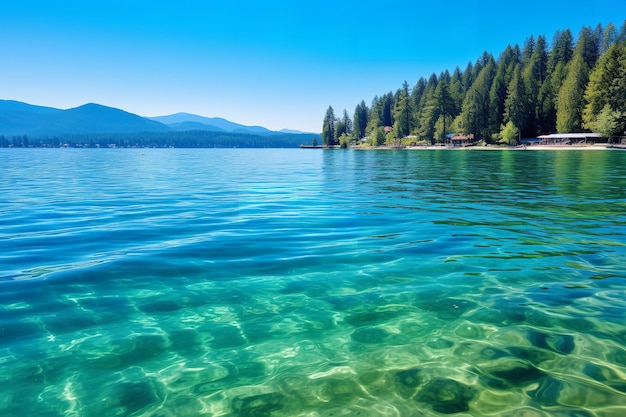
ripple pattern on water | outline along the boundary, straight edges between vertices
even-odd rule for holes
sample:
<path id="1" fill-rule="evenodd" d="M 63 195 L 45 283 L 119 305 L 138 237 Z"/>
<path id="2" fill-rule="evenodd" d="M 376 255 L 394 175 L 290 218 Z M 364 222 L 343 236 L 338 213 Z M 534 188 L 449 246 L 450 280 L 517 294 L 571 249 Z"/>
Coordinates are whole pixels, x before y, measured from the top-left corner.
<path id="1" fill-rule="evenodd" d="M 411 416 L 415 415 L 614 416 L 626 414 L 626 227 L 626 152 L 519 152 L 226 150 L 87 150 L 3 149 L 0 192 L 0 409 L 3 414 L 59 416 Z"/>

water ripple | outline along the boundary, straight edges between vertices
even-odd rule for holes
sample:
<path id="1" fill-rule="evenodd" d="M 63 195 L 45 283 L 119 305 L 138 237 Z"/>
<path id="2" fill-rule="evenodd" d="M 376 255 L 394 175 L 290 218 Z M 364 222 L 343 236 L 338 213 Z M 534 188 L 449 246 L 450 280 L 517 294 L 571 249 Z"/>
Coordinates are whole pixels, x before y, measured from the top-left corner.
<path id="1" fill-rule="evenodd" d="M 478 416 L 505 415 L 620 415 L 626 412 L 626 307 L 623 295 L 626 283 L 626 182 L 623 152 L 516 152 L 236 150 L 87 150 L 3 149 L 0 202 L 0 409 L 4 414 L 55 415 L 271 416 L 322 415 L 400 416 L 458 414 Z"/>

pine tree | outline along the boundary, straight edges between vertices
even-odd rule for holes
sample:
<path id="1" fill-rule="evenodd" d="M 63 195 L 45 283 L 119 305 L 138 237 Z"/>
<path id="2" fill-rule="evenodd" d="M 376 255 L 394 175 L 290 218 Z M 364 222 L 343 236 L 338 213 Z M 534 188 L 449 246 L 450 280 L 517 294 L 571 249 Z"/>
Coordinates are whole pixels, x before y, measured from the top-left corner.
<path id="1" fill-rule="evenodd" d="M 435 97 L 435 91 L 437 87 L 438 81 L 437 75 L 433 73 L 429 78 L 424 89 L 419 105 L 419 113 L 417 116 L 417 134 L 420 139 L 430 141 L 434 138 L 435 124 L 439 116 L 438 112 L 438 108 Z"/>
<path id="2" fill-rule="evenodd" d="M 528 65 L 531 59 L 535 49 L 536 45 L 535 40 L 533 35 L 532 34 L 529 38 L 528 37 L 524 43 L 524 45 L 522 55 L 522 64 L 524 67 Z"/>
<path id="3" fill-rule="evenodd" d="M 349 136 L 352 135 L 353 131 L 353 125 L 352 120 L 349 115 L 346 109 L 344 109 L 341 121 L 344 126 L 344 133 Z"/>
<path id="4" fill-rule="evenodd" d="M 395 122 L 393 126 L 398 138 L 402 138 L 409 135 L 412 127 L 412 114 L 413 114 L 410 97 L 409 86 L 405 80 L 401 89 L 397 91 L 393 114 Z"/>
<path id="5" fill-rule="evenodd" d="M 379 127 L 382 127 L 382 120 L 381 116 L 382 112 L 381 106 L 381 102 L 377 95 L 373 99 L 369 110 L 367 119 L 368 119 L 365 132 L 366 136 L 371 136 L 374 131 Z"/>
<path id="6" fill-rule="evenodd" d="M 353 132 L 353 126 L 351 118 L 350 118 L 346 109 L 344 109 L 341 118 L 335 122 L 335 143 L 339 142 L 339 138 L 344 136 L 350 138 Z"/>
<path id="7" fill-rule="evenodd" d="M 581 31 L 574 51 L 574 55 L 578 54 L 582 56 L 584 61 L 587 65 L 588 68 L 593 68 L 598 58 L 599 52 L 599 41 L 595 38 L 593 33 L 590 28 L 584 27 Z"/>
<path id="8" fill-rule="evenodd" d="M 360 104 L 356 106 L 354 113 L 354 120 L 353 125 L 355 138 L 359 140 L 366 136 L 366 129 L 368 121 L 368 116 L 369 110 L 363 99 Z"/>
<path id="9" fill-rule="evenodd" d="M 457 66 L 454 71 L 450 80 L 450 85 L 449 89 L 451 98 L 453 102 L 453 107 L 452 116 L 454 117 L 460 113 L 462 105 L 464 94 L 462 79 L 463 75 L 459 67 Z"/>
<path id="10" fill-rule="evenodd" d="M 553 44 L 552 50 L 551 50 L 548 62 L 548 73 L 552 74 L 556 70 L 556 66 L 561 62 L 564 66 L 572 59 L 573 53 L 573 37 L 570 30 L 568 29 L 563 32 L 559 31 L 555 34 Z"/>
<path id="11" fill-rule="evenodd" d="M 450 76 L 447 71 L 439 77 L 439 82 L 435 90 L 434 97 L 438 106 L 439 119 L 441 119 L 441 133 L 437 139 L 440 141 L 445 140 L 445 136 L 449 127 L 452 117 L 454 117 L 454 102 L 450 92 Z"/>
<path id="12" fill-rule="evenodd" d="M 534 136 L 539 132 L 538 122 L 543 109 L 539 102 L 540 91 L 546 77 L 548 56 L 546 49 L 547 46 L 545 37 L 539 36 L 536 41 L 531 55 L 526 62 L 522 75 L 524 85 L 525 95 L 524 105 L 525 117 L 524 124 L 518 126 L 524 136 Z"/>
<path id="13" fill-rule="evenodd" d="M 518 65 L 515 71 L 512 79 L 507 89 L 507 96 L 505 104 L 505 113 L 504 120 L 507 122 L 511 122 L 517 129 L 526 126 L 528 112 L 527 108 L 525 85 L 522 78 L 521 69 L 521 65 Z"/>
<path id="14" fill-rule="evenodd" d="M 381 99 L 382 110 L 381 115 L 382 126 L 393 126 L 393 95 L 390 91 L 388 94 L 384 95 Z"/>
<path id="15" fill-rule="evenodd" d="M 482 69 L 466 95 L 463 103 L 461 117 L 467 133 L 472 133 L 485 139 L 489 140 L 492 132 L 489 129 L 489 92 L 496 73 L 496 66 L 495 61 L 491 55 L 489 61 Z"/>
<path id="16" fill-rule="evenodd" d="M 335 146 L 335 117 L 333 108 L 330 105 L 328 109 L 327 109 L 322 128 L 322 140 L 323 146 Z"/>
<path id="17" fill-rule="evenodd" d="M 609 23 L 604 30 L 601 47 L 600 48 L 600 55 L 604 55 L 614 43 L 618 40 L 619 34 L 618 29 L 612 24 L 614 23 Z"/>
<path id="18" fill-rule="evenodd" d="M 589 72 L 583 53 L 577 53 L 567 69 L 567 76 L 559 92 L 557 103 L 556 124 L 558 133 L 578 132 L 582 130 L 582 114 L 584 103 L 584 98 L 585 88 L 589 78 Z"/>
<path id="19" fill-rule="evenodd" d="M 600 59 L 589 77 L 589 82 L 586 87 L 585 96 L 586 105 L 583 112 L 584 127 L 590 129 L 595 129 L 597 120 L 601 113 L 605 111 L 605 120 L 607 114 L 613 115 L 616 119 L 616 131 L 626 131 L 626 40 L 612 45 L 607 52 Z M 608 106 L 608 110 L 604 108 Z"/>
<path id="20" fill-rule="evenodd" d="M 466 93 L 474 82 L 473 74 L 474 74 L 473 66 L 472 62 L 468 62 L 466 68 L 463 72 L 463 76 L 462 83 L 464 88 L 464 92 Z"/>

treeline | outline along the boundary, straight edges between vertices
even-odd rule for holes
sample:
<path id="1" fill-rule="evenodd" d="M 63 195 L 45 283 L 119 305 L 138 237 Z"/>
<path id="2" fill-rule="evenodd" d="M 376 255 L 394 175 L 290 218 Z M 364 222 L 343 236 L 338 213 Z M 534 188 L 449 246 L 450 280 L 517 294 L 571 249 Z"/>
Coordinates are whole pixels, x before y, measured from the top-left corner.
<path id="1" fill-rule="evenodd" d="M 369 108 L 363 100 L 356 107 L 351 118 L 345 109 L 340 117 L 336 116 L 331 105 L 325 113 L 322 130 L 323 145 L 347 145 L 360 142 L 364 137 L 373 146 L 383 145 L 398 146 L 414 143 L 427 143 L 444 142 L 450 134 L 471 134 L 487 143 L 513 143 L 520 137 L 535 137 L 540 134 L 582 132 L 596 132 L 607 138 L 626 132 L 626 20 L 619 31 L 611 22 L 607 26 L 583 27 L 576 40 L 569 29 L 555 33 L 550 47 L 545 36 L 530 36 L 521 47 L 509 45 L 496 59 L 486 51 L 475 63 L 469 62 L 464 71 L 458 67 L 451 73 L 447 70 L 438 75 L 433 74 L 427 79 L 421 77 L 411 89 L 406 81 L 396 92 L 374 97 Z"/>
<path id="2" fill-rule="evenodd" d="M 319 140 L 319 135 L 311 134 L 282 134 L 263 136 L 239 133 L 204 131 L 185 131 L 181 132 L 108 133 L 104 134 L 82 134 L 37 138 L 30 138 L 26 136 L 0 137 L 0 147 L 4 148 L 13 147 L 57 147 L 118 148 L 209 148 L 220 147 L 231 148 L 235 147 L 246 148 L 296 148 L 303 144 L 309 145 Z"/>

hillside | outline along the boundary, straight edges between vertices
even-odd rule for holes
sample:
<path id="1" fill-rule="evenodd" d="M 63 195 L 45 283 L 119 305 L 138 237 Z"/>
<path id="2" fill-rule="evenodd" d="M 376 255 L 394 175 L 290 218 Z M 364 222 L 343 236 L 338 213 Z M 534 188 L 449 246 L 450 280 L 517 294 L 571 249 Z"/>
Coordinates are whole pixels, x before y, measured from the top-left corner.
<path id="1" fill-rule="evenodd" d="M 373 97 L 371 106 L 367 106 L 364 100 L 357 104 L 352 119 L 344 109 L 343 117 L 337 117 L 332 106 L 327 109 L 323 124 L 322 141 L 327 145 L 355 143 L 366 137 L 371 145 L 401 146 L 416 143 L 442 143 L 455 134 L 462 134 L 485 143 L 514 143 L 520 138 L 533 138 L 543 134 L 558 133 L 595 132 L 606 138 L 624 134 L 626 130 L 626 21 L 619 30 L 614 24 L 583 27 L 575 38 L 571 29 L 555 32 L 550 45 L 545 35 L 529 36 L 521 47 L 517 44 L 510 45 L 496 57 L 487 51 L 474 62 L 468 63 L 464 70 L 457 66 L 454 70 L 444 69 L 441 73 L 419 78 L 412 88 L 406 81 L 398 90 Z"/>
<path id="2" fill-rule="evenodd" d="M 311 144 L 314 139 L 319 141 L 319 134 L 296 134 L 271 131 L 259 126 L 245 126 L 219 118 L 209 118 L 181 113 L 160 118 L 173 123 L 167 125 L 156 120 L 139 116 L 122 110 L 93 103 L 70 109 L 64 110 L 8 100 L 0 100 L 0 147 L 57 147 L 62 146 L 104 148 L 150 147 L 203 148 L 223 147 L 268 148 L 291 148 L 298 147 L 302 144 Z M 219 126 L 202 123 L 208 121 Z"/>
<path id="3" fill-rule="evenodd" d="M 314 139 L 319 140 L 319 135 L 294 133 L 274 132 L 260 126 L 247 126 L 235 123 L 222 118 L 210 118 L 184 113 L 152 118 L 146 118 L 118 109 L 92 103 L 65 110 L 8 100 L 0 100 L 0 147 L 56 147 L 60 146 L 95 147 L 255 147 L 298 147 L 302 144 L 311 144 Z"/>
<path id="4" fill-rule="evenodd" d="M 75 108 L 64 110 L 47 107 L 32 105 L 15 101 L 0 100 L 0 134 L 8 136 L 17 135 L 25 135 L 33 137 L 38 137 L 72 134 L 165 131 L 170 128 L 162 124 L 122 110 L 91 103 Z"/>

